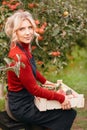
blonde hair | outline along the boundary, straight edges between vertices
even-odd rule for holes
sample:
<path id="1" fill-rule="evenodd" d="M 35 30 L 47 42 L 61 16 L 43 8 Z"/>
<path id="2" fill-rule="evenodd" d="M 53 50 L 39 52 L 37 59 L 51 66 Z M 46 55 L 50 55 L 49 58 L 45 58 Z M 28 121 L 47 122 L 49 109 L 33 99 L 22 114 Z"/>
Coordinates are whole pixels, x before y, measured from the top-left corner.
<path id="1" fill-rule="evenodd" d="M 18 11 L 16 12 L 11 16 L 7 19 L 7 21 L 5 25 L 5 32 L 7 36 L 11 39 L 11 42 L 16 42 L 17 40 L 16 30 L 19 29 L 20 25 L 21 22 L 26 19 L 29 20 L 29 21 L 32 25 L 35 31 L 36 26 L 35 22 L 31 14 L 27 11 Z M 39 34 L 37 34 L 34 30 L 34 34 L 37 38 Z"/>

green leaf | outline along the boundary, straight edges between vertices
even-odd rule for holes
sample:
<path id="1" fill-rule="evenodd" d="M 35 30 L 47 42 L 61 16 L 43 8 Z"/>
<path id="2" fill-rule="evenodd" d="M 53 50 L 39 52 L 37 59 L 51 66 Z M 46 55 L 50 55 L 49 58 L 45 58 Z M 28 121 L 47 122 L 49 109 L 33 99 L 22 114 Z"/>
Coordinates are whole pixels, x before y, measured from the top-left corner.
<path id="1" fill-rule="evenodd" d="M 58 27 L 57 28 L 53 30 L 52 36 L 56 36 L 60 31 Z"/>

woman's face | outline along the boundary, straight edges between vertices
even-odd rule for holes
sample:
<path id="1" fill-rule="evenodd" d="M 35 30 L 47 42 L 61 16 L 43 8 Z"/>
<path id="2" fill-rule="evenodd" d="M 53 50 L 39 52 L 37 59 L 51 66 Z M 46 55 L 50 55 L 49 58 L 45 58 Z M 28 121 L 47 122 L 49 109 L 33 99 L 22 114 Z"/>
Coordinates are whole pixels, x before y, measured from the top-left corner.
<path id="1" fill-rule="evenodd" d="M 18 40 L 18 41 L 28 44 L 31 42 L 34 36 L 34 30 L 32 24 L 27 20 L 23 20 L 25 21 L 22 21 L 19 28 L 16 32 L 16 33 Z"/>

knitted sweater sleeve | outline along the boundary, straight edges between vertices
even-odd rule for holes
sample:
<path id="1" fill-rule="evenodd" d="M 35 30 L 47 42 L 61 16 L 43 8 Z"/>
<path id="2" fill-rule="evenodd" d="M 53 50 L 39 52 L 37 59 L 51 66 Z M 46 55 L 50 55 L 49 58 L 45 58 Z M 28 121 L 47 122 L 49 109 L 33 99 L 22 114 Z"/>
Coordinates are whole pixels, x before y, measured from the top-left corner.
<path id="1" fill-rule="evenodd" d="M 36 80 L 37 80 L 43 84 L 46 82 L 46 78 L 37 70 L 36 71 Z"/>
<path id="2" fill-rule="evenodd" d="M 40 87 L 37 83 L 32 71 L 31 64 L 30 66 L 26 59 L 22 59 L 24 60 L 22 61 L 25 65 L 25 68 L 21 67 L 20 70 L 20 74 L 19 79 L 22 84 L 28 91 L 30 93 L 35 96 L 36 96 L 48 99 L 49 100 L 56 100 L 60 102 L 61 104 L 64 100 L 65 98 L 66 97 L 61 94 L 57 93 L 53 91 L 51 91 L 45 88 Z M 41 78 L 43 80 L 41 82 L 43 83 L 47 80 L 45 78 Z M 40 81 L 40 75 L 41 76 L 39 72 L 37 72 L 38 74 L 38 76 L 37 76 Z"/>

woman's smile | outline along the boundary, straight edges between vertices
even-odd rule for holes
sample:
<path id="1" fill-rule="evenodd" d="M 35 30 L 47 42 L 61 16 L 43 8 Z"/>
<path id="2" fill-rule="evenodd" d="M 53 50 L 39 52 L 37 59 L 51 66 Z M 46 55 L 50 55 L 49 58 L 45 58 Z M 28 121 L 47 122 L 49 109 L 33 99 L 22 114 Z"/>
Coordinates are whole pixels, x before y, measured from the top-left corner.
<path id="1" fill-rule="evenodd" d="M 27 44 L 31 42 L 33 39 L 34 35 L 34 31 L 33 27 L 29 21 L 27 20 L 26 20 L 22 21 L 22 23 L 20 25 L 20 27 L 16 32 L 18 40 L 18 41 L 23 42 Z"/>

